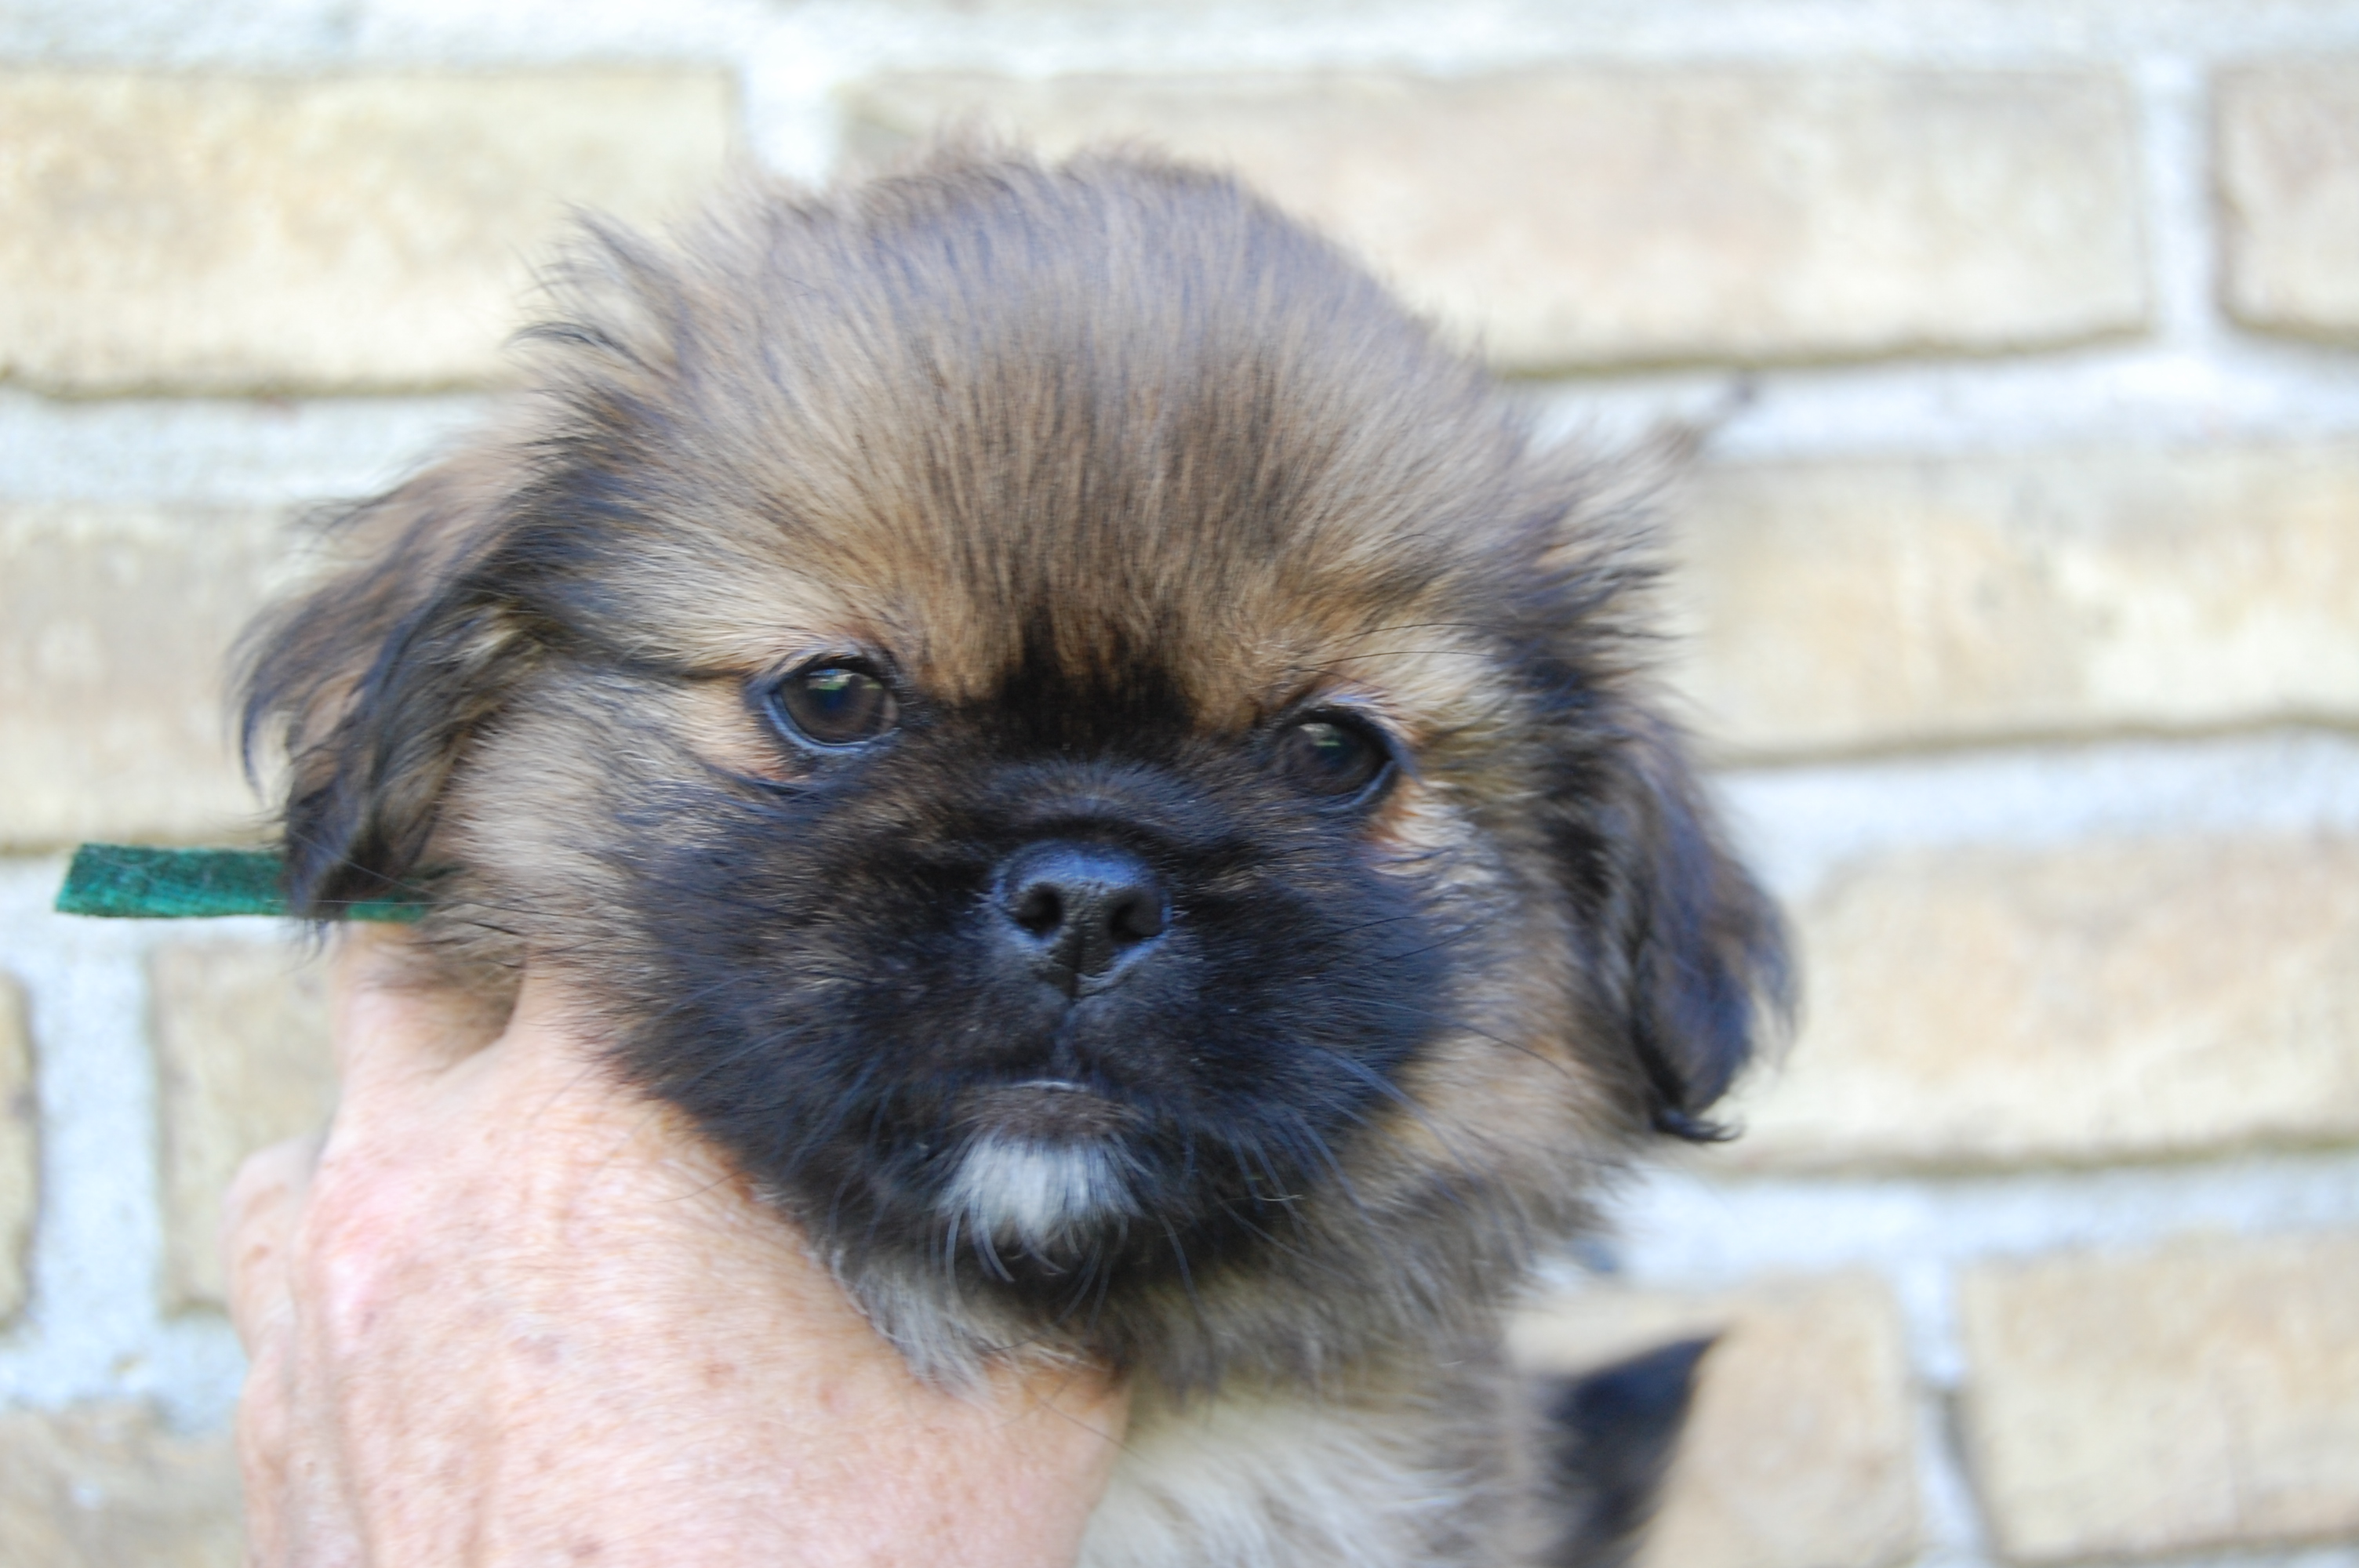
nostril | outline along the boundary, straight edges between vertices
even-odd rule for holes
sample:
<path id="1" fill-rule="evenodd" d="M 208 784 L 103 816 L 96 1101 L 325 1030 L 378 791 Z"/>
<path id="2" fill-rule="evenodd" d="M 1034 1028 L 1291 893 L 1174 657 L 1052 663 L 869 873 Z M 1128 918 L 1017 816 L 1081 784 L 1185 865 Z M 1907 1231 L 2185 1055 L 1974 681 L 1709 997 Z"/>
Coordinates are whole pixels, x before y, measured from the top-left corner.
<path id="1" fill-rule="evenodd" d="M 1052 841 L 1026 847 L 1002 868 L 997 902 L 1006 919 L 1023 935 L 1022 949 L 1034 970 L 1072 995 L 1084 981 L 1101 979 L 1166 931 L 1170 917 L 1168 902 L 1157 874 L 1143 860 L 1125 850 L 1102 845 Z"/>
<path id="2" fill-rule="evenodd" d="M 1120 890 L 1107 910 L 1107 931 L 1117 944 L 1136 943 L 1159 935 L 1168 925 L 1168 912 L 1160 894 L 1146 887 L 1133 886 Z"/>
<path id="3" fill-rule="evenodd" d="M 1017 925 L 1036 936 L 1047 936 L 1064 922 L 1064 900 L 1056 885 L 1044 881 L 1036 881 L 1018 890 L 1009 904 L 1009 914 Z"/>

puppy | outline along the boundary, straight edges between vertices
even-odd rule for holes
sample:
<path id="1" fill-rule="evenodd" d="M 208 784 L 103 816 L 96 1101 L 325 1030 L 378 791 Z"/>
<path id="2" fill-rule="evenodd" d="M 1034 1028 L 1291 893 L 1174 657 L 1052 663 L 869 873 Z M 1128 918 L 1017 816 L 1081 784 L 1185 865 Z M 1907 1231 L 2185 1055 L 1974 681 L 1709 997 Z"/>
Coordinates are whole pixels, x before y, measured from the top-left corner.
<path id="1" fill-rule="evenodd" d="M 599 229 L 567 271 L 527 387 L 501 424 L 343 524 L 352 564 L 260 628 L 245 684 L 248 749 L 284 742 L 289 897 L 312 916 L 410 888 L 431 895 L 425 943 L 495 1006 L 525 961 L 558 969 L 606 1022 L 615 1071 L 689 1114 L 831 1263 L 850 1295 L 921 1374 L 955 1384 L 995 1357 L 1093 1357 L 1136 1379 L 1136 1424 L 1085 1550 L 1089 1564 L 1496 1564 L 1605 1561 L 1632 1510 L 1614 1444 L 1576 1422 L 1551 1438 L 1500 1363 L 1500 1314 L 1538 1254 L 1584 1231 L 1600 1182 L 1658 1135 L 1699 1139 L 1784 983 L 1777 916 L 1724 845 L 1648 682 L 1653 562 L 1628 482 L 1535 442 L 1490 382 L 1334 248 L 1219 176 L 1125 155 L 1061 164 L 951 151 L 827 197 L 752 192 L 666 249 Z"/>

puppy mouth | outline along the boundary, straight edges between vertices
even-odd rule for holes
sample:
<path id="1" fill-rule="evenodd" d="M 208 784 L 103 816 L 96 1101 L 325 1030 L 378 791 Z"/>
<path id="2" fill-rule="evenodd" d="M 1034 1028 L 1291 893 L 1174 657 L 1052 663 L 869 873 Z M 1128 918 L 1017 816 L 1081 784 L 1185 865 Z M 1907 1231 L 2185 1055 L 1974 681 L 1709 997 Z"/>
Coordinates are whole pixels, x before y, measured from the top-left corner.
<path id="1" fill-rule="evenodd" d="M 1119 1134 L 1140 1122 L 1138 1113 L 1075 1079 L 1038 1077 L 967 1090 L 957 1099 L 956 1117 L 964 1141 L 939 1205 L 945 1217 L 970 1229 L 1000 1273 L 1009 1267 L 999 1248 L 1060 1272 L 1057 1259 L 1071 1260 L 1071 1249 L 1136 1212 L 1135 1158 Z"/>
<path id="2" fill-rule="evenodd" d="M 973 1134 L 1035 1142 L 1088 1141 L 1110 1137 L 1136 1126 L 1138 1113 L 1078 1080 L 1058 1077 L 1035 1077 L 1014 1083 L 972 1088 L 959 1096 L 953 1118 L 962 1130 Z"/>

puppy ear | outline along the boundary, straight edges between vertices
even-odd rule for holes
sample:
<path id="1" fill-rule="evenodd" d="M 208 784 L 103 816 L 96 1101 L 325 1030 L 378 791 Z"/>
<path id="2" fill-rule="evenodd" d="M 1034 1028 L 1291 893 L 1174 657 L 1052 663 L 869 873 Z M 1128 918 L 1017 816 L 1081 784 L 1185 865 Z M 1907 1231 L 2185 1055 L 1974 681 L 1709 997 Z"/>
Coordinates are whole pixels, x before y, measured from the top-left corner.
<path id="1" fill-rule="evenodd" d="M 1558 1568 L 1621 1568 L 1637 1556 L 1646 1527 L 1657 1511 L 1666 1475 L 1677 1452 L 1695 1391 L 1698 1365 L 1715 1342 L 1711 1338 L 1692 1338 L 1666 1345 L 1573 1378 L 1543 1379 L 1547 1473 L 1562 1535 L 1549 1562 Z"/>
<path id="2" fill-rule="evenodd" d="M 353 903 L 382 898 L 402 887 L 420 868 L 452 766 L 472 732 L 495 712 L 530 653 L 511 615 L 484 584 L 483 562 L 493 545 L 494 493 L 451 463 L 354 510 L 330 526 L 352 564 L 251 627 L 240 653 L 241 738 L 249 776 L 258 776 L 257 755 L 282 739 L 289 764 L 282 827 L 289 908 L 311 918 L 333 918 Z"/>
<path id="3" fill-rule="evenodd" d="M 1729 1136 L 1704 1117 L 1752 1056 L 1762 1037 L 1791 1011 L 1791 980 L 1784 925 L 1775 905 L 1732 852 L 1670 725 L 1644 716 L 1630 721 L 1586 769 L 1588 800 L 1573 811 L 1563 839 L 1576 898 L 1583 907 L 1593 972 L 1602 978 L 1602 1000 L 1643 1085 L 1649 1119 L 1657 1130 L 1700 1141 Z"/>

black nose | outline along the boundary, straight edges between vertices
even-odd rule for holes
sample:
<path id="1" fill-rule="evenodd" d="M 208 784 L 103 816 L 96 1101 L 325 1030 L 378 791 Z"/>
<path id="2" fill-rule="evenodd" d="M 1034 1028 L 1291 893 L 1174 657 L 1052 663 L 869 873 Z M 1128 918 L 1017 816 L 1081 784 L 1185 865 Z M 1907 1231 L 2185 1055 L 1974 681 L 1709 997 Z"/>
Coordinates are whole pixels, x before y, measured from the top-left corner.
<path id="1" fill-rule="evenodd" d="M 1120 849 L 1083 843 L 1052 841 L 1028 846 L 1005 862 L 998 884 L 998 903 L 1040 975 L 1070 994 L 1109 976 L 1160 936 L 1169 924 L 1168 901 L 1160 881 L 1142 859 Z"/>

